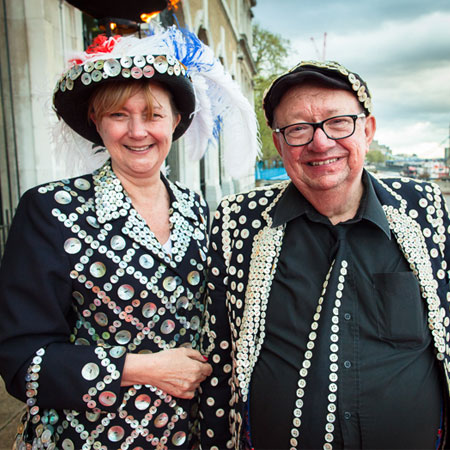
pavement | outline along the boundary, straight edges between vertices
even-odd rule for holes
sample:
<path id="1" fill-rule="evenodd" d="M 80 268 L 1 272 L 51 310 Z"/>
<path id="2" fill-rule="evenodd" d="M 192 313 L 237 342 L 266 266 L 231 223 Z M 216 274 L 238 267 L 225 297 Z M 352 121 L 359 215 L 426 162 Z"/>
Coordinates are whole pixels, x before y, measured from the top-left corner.
<path id="1" fill-rule="evenodd" d="M 0 377 L 0 450 L 11 450 L 15 435 L 16 435 L 17 425 L 22 414 L 25 408 L 25 404 L 9 395 L 6 391 L 3 380 Z"/>

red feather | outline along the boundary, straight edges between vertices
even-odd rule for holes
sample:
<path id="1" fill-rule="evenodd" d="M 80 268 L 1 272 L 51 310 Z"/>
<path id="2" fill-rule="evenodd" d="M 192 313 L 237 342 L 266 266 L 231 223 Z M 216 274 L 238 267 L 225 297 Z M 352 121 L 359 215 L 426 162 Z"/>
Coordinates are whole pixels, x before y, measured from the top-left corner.
<path id="1" fill-rule="evenodd" d="M 107 53 L 111 52 L 117 42 L 121 39 L 121 35 L 116 35 L 109 38 L 102 34 L 95 37 L 91 45 L 87 48 L 85 53 L 89 54 L 100 53 Z"/>

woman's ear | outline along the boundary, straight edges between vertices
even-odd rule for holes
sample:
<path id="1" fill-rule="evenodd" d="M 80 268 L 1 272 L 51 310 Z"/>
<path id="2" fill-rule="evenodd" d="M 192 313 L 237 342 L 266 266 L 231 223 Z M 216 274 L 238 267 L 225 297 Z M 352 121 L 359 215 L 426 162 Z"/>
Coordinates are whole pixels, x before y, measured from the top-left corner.
<path id="1" fill-rule="evenodd" d="M 181 120 L 181 114 L 178 113 L 175 117 L 174 115 L 173 129 L 172 133 L 173 133 L 180 122 Z"/>

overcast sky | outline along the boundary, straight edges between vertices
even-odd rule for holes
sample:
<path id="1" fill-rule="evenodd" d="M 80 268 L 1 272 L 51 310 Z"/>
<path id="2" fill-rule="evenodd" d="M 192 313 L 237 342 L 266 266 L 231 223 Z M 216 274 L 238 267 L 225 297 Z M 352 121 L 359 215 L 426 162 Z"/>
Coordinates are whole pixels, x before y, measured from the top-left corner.
<path id="1" fill-rule="evenodd" d="M 322 59 L 324 33 L 327 32 L 325 59 L 338 61 L 351 70 L 358 73 L 367 82 L 373 98 L 374 114 L 377 119 L 377 131 L 375 137 L 380 143 L 388 146 L 396 153 L 415 153 L 422 157 L 443 157 L 445 147 L 449 145 L 450 103 L 450 0 L 278 0 L 257 0 L 257 5 L 253 9 L 255 21 L 268 30 L 290 40 L 292 52 L 288 65 L 293 66 L 300 60 Z M 318 53 L 311 38 L 315 40 Z"/>

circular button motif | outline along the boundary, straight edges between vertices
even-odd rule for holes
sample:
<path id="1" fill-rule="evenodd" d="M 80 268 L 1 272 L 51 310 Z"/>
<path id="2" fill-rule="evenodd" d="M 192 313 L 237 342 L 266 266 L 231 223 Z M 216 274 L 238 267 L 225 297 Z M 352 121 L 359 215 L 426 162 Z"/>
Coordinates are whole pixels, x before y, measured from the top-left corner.
<path id="1" fill-rule="evenodd" d="M 125 354 L 126 350 L 126 348 L 121 346 L 114 346 L 116 347 L 112 347 L 109 352 L 110 356 L 114 358 L 119 358 Z"/>
<path id="2" fill-rule="evenodd" d="M 91 77 L 94 82 L 98 82 L 103 79 L 103 77 L 102 73 L 98 70 L 94 70 L 91 75 Z"/>
<path id="3" fill-rule="evenodd" d="M 132 64 L 133 66 L 133 61 L 131 57 L 127 56 L 125 56 L 120 59 L 120 63 L 123 68 L 131 68 Z"/>
<path id="4" fill-rule="evenodd" d="M 123 439 L 125 432 L 123 428 L 119 426 L 112 426 L 108 431 L 107 436 L 108 434 L 108 439 L 112 442 L 117 442 Z"/>
<path id="5" fill-rule="evenodd" d="M 168 334 L 172 333 L 175 328 L 175 322 L 172 320 L 168 319 L 164 321 L 161 326 L 161 332 L 164 334 Z"/>
<path id="6" fill-rule="evenodd" d="M 115 334 L 115 339 L 118 344 L 123 345 L 127 344 L 131 339 L 131 333 L 127 330 L 121 330 Z"/>
<path id="7" fill-rule="evenodd" d="M 98 229 L 99 228 L 99 224 L 96 218 L 97 217 L 91 216 L 87 216 L 86 218 L 86 222 L 91 226 Z"/>
<path id="8" fill-rule="evenodd" d="M 200 324 L 200 318 L 197 316 L 193 316 L 190 323 L 191 325 L 191 329 L 193 330 L 197 330 L 199 328 Z"/>
<path id="9" fill-rule="evenodd" d="M 75 447 L 73 441 L 69 439 L 64 439 L 64 440 L 61 445 L 62 449 L 65 450 L 75 450 Z"/>
<path id="10" fill-rule="evenodd" d="M 102 312 L 99 312 L 94 315 L 94 318 L 97 324 L 101 326 L 106 326 L 108 323 L 108 319 L 106 314 Z"/>
<path id="11" fill-rule="evenodd" d="M 42 443 L 44 443 L 45 444 L 50 442 L 52 435 L 52 431 L 51 433 L 50 429 L 45 429 L 47 430 L 44 430 L 40 438 Z"/>
<path id="12" fill-rule="evenodd" d="M 139 67 L 140 68 L 144 67 L 145 63 L 146 65 L 146 60 L 144 56 L 138 55 L 139 56 L 135 56 L 133 60 L 135 66 Z"/>
<path id="13" fill-rule="evenodd" d="M 125 240 L 122 236 L 118 235 L 114 235 L 111 239 L 110 242 L 111 248 L 117 251 L 120 251 L 124 249 L 126 245 L 126 241 Z"/>
<path id="14" fill-rule="evenodd" d="M 100 71 L 101 70 L 103 69 L 104 65 L 104 60 L 98 60 L 94 62 L 94 68 Z"/>
<path id="15" fill-rule="evenodd" d="M 155 427 L 157 428 L 161 428 L 165 426 L 168 422 L 169 418 L 167 414 L 165 413 L 161 413 L 155 418 L 154 423 Z"/>
<path id="16" fill-rule="evenodd" d="M 85 72 L 92 72 L 94 69 L 94 63 L 91 61 L 87 61 L 83 66 Z"/>
<path id="17" fill-rule="evenodd" d="M 152 268 L 154 265 L 154 260 L 152 256 L 148 254 L 143 254 L 139 259 L 139 263 L 143 268 L 148 269 Z"/>
<path id="18" fill-rule="evenodd" d="M 157 71 L 162 74 L 166 72 L 167 72 L 168 67 L 168 63 L 166 57 L 162 55 L 155 57 L 155 59 L 154 66 Z"/>
<path id="19" fill-rule="evenodd" d="M 92 79 L 90 73 L 84 72 L 81 77 L 81 82 L 82 80 L 83 85 L 89 85 L 91 83 Z"/>
<path id="20" fill-rule="evenodd" d="M 99 396 L 99 401 L 102 405 L 107 407 L 111 406 L 116 402 L 117 398 L 116 394 L 110 391 L 103 391 Z"/>
<path id="21" fill-rule="evenodd" d="M 109 76 L 114 77 L 120 74 L 122 68 L 120 64 L 117 60 L 113 59 L 108 59 L 104 64 L 104 72 Z"/>
<path id="22" fill-rule="evenodd" d="M 79 65 L 77 64 L 73 66 L 69 72 L 69 76 L 72 81 L 77 79 L 83 71 L 83 68 Z"/>
<path id="23" fill-rule="evenodd" d="M 81 373 L 83 378 L 89 381 L 91 381 L 98 377 L 100 370 L 98 365 L 94 363 L 87 363 L 82 369 Z"/>
<path id="24" fill-rule="evenodd" d="M 100 416 L 100 412 L 96 412 L 96 413 L 90 411 L 86 411 L 86 418 L 91 422 L 96 422 Z"/>
<path id="25" fill-rule="evenodd" d="M 69 204 L 72 200 L 72 198 L 70 194 L 66 191 L 60 190 L 61 191 L 57 191 L 54 195 L 54 199 L 55 199 L 57 203 L 62 204 Z"/>
<path id="26" fill-rule="evenodd" d="M 79 178 L 74 181 L 74 183 L 75 187 L 81 190 L 88 190 L 90 187 L 90 183 L 88 180 L 81 178 Z"/>
<path id="27" fill-rule="evenodd" d="M 149 303 L 144 304 L 142 311 L 143 316 L 146 318 L 151 318 L 156 312 L 157 308 L 155 304 L 151 302 L 147 302 Z"/>
<path id="28" fill-rule="evenodd" d="M 69 254 L 74 254 L 78 253 L 81 249 L 82 246 L 80 240 L 76 238 L 70 238 L 65 241 L 64 246 L 65 251 Z"/>
<path id="29" fill-rule="evenodd" d="M 154 75 L 155 71 L 153 67 L 149 65 L 145 65 L 147 66 L 143 67 L 143 73 L 144 77 L 148 78 L 152 78 Z"/>
<path id="30" fill-rule="evenodd" d="M 186 433 L 182 431 L 179 431 L 174 434 L 172 438 L 172 443 L 176 446 L 180 446 L 184 444 L 186 440 Z"/>
<path id="31" fill-rule="evenodd" d="M 170 292 L 174 291 L 176 289 L 177 285 L 175 278 L 171 276 L 164 278 L 163 285 L 164 289 Z"/>
<path id="32" fill-rule="evenodd" d="M 134 288 L 130 285 L 126 285 L 128 284 L 124 285 L 121 285 L 118 289 L 118 295 L 120 299 L 127 301 L 131 299 L 134 295 Z"/>
<path id="33" fill-rule="evenodd" d="M 131 70 L 131 75 L 134 79 L 138 79 L 142 78 L 143 74 L 143 70 L 138 67 L 133 67 Z"/>
<path id="34" fill-rule="evenodd" d="M 137 396 L 135 400 L 135 405 L 138 410 L 142 410 L 148 409 L 151 403 L 151 397 L 145 394 L 140 394 L 142 395 Z"/>
<path id="35" fill-rule="evenodd" d="M 104 276 L 106 272 L 106 268 L 104 264 L 101 262 L 94 262 L 90 267 L 90 274 L 96 278 L 100 278 Z"/>
<path id="36" fill-rule="evenodd" d="M 191 271 L 188 275 L 187 277 L 188 283 L 194 286 L 198 285 L 200 282 L 200 275 L 198 271 Z"/>

